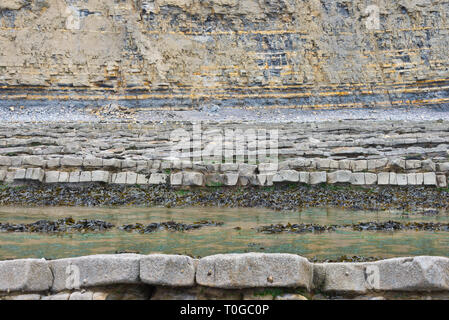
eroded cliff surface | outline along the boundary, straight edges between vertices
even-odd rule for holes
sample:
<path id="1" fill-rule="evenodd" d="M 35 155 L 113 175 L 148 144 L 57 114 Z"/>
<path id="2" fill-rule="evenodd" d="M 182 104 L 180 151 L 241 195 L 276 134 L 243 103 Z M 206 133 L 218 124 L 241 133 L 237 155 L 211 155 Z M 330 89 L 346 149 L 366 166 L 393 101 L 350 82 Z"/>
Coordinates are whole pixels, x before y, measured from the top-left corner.
<path id="1" fill-rule="evenodd" d="M 109 99 L 120 100 L 123 104 L 154 107 L 197 107 L 205 103 L 216 103 L 224 106 L 287 107 L 345 107 L 427 105 L 448 106 L 449 94 L 446 86 L 449 82 L 447 49 L 449 45 L 448 29 L 449 1 L 435 0 L 202 0 L 1 0 L 0 5 L 0 103 L 15 104 L 72 101 L 100 103 Z"/>

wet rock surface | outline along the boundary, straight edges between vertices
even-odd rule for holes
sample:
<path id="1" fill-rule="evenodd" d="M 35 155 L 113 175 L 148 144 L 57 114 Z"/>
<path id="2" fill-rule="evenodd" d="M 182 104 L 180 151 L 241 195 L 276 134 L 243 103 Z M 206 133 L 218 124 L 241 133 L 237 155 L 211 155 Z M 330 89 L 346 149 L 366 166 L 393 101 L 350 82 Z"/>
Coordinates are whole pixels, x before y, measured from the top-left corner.
<path id="1" fill-rule="evenodd" d="M 218 222 L 207 220 L 204 220 L 196 222 L 192 224 L 179 223 L 174 221 L 170 221 L 157 223 L 151 223 L 147 225 L 144 225 L 140 223 L 131 224 L 127 224 L 119 227 L 120 230 L 131 232 L 132 231 L 140 233 L 152 233 L 160 230 L 177 231 L 186 231 L 190 230 L 199 229 L 208 226 L 219 226 L 223 225 L 223 222 Z"/>
<path id="2" fill-rule="evenodd" d="M 100 220 L 94 220 L 84 219 L 76 221 L 73 218 L 69 217 L 68 218 L 64 218 L 53 221 L 47 220 L 40 220 L 33 223 L 27 224 L 0 223 L 0 231 L 5 232 L 33 232 L 48 233 L 71 232 L 73 231 L 84 232 L 105 231 L 114 227 L 112 223 Z"/>
<path id="3" fill-rule="evenodd" d="M 352 225 L 353 230 L 362 231 L 388 231 L 405 230 L 428 231 L 449 231 L 449 223 L 419 222 L 412 222 L 402 223 L 395 221 L 390 221 L 383 222 L 363 222 Z"/>
<path id="4" fill-rule="evenodd" d="M 93 184 L 80 186 L 66 185 L 28 185 L 19 187 L 7 186 L 0 187 L 0 205 L 35 206 L 114 206 L 133 205 L 150 207 L 154 206 L 175 207 L 200 206 L 231 207 L 261 207 L 276 210 L 295 210 L 312 207 L 335 207 L 360 210 L 382 210 L 395 209 L 409 211 L 421 211 L 426 208 L 437 210 L 449 210 L 449 189 L 428 188 L 423 186 L 375 186 L 368 188 L 349 186 L 341 186 L 337 188 L 319 185 L 312 186 L 302 185 L 282 185 L 262 188 L 250 186 L 238 188 L 211 187 L 207 188 L 195 188 L 182 190 L 165 185 L 144 186 L 100 185 Z"/>
<path id="5" fill-rule="evenodd" d="M 284 232 L 293 233 L 300 233 L 313 232 L 318 233 L 328 231 L 335 231 L 337 226 L 325 226 L 314 224 L 291 224 L 289 223 L 285 225 L 280 224 L 258 227 L 257 231 L 262 233 L 271 234 Z"/>

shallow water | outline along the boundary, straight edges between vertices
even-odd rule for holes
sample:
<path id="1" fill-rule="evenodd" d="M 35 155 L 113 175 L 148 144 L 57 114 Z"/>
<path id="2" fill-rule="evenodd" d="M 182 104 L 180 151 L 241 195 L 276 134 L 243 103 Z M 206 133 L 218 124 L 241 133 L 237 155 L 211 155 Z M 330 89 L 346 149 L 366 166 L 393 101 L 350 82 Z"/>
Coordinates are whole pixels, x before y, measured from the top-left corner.
<path id="1" fill-rule="evenodd" d="M 415 221 L 438 222 L 449 223 L 449 215 L 425 216 L 418 214 L 405 214 L 398 212 L 381 212 L 347 211 L 335 209 L 310 209 L 299 212 L 275 212 L 264 209 L 187 208 L 179 209 L 155 208 L 86 208 L 64 207 L 22 208 L 0 207 L 0 222 L 21 223 L 30 223 L 42 219 L 54 220 L 60 218 L 71 216 L 75 219 L 102 219 L 118 226 L 138 222 L 145 224 L 173 220 L 177 222 L 190 223 L 205 219 L 225 222 L 223 226 L 210 227 L 182 232 L 160 231 L 149 234 L 130 233 L 114 229 L 104 232 L 57 234 L 19 233 L 0 232 L 0 260 L 18 258 L 58 258 L 121 251 L 136 251 L 143 254 L 156 253 L 188 254 L 194 256 L 205 256 L 218 253 L 243 252 L 278 252 L 299 254 L 309 258 L 334 259 L 344 255 L 372 256 L 385 258 L 399 256 L 422 255 L 436 255 L 449 256 L 449 232 L 407 231 L 386 232 L 382 231 L 367 231 L 361 232 L 344 229 L 333 232 L 293 234 L 264 234 L 256 232 L 255 228 L 264 225 L 283 223 L 314 223 L 323 225 L 355 223 L 365 221 L 378 221 L 393 220 L 402 222 Z"/>

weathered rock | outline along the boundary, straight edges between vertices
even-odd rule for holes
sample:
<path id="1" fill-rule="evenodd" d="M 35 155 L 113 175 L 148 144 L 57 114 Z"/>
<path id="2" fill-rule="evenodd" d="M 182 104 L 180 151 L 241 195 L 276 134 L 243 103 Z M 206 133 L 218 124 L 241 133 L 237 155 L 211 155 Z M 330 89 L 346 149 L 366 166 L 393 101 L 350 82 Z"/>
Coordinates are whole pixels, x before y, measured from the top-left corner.
<path id="1" fill-rule="evenodd" d="M 326 183 L 327 179 L 327 175 L 326 172 L 310 172 L 309 177 L 309 183 L 313 185 L 313 184 Z"/>
<path id="2" fill-rule="evenodd" d="M 52 285 L 53 277 L 47 261 L 43 259 L 17 259 L 19 260 L 0 261 L 0 292 L 10 292 L 17 291 L 30 292 L 47 291 Z"/>
<path id="3" fill-rule="evenodd" d="M 183 184 L 189 186 L 202 186 L 203 184 L 203 174 L 196 172 L 183 172 Z"/>
<path id="4" fill-rule="evenodd" d="M 227 186 L 233 186 L 237 184 L 239 178 L 239 174 L 237 173 L 225 173 L 223 174 L 224 180 L 224 184 Z"/>
<path id="5" fill-rule="evenodd" d="M 328 176 L 328 183 L 332 184 L 335 183 L 348 183 L 352 180 L 351 179 L 352 172 L 348 170 L 339 170 L 337 171 L 328 173 L 327 178 Z"/>
<path id="6" fill-rule="evenodd" d="M 367 185 L 371 185 L 376 184 L 377 180 L 377 174 L 371 173 L 365 173 L 365 184 Z"/>
<path id="7" fill-rule="evenodd" d="M 110 178 L 110 173 L 107 171 L 95 170 L 97 171 L 92 171 L 92 175 L 91 178 L 92 182 L 97 182 L 108 183 Z"/>
<path id="8" fill-rule="evenodd" d="M 449 258 L 437 257 L 423 257 L 405 258 L 396 258 L 367 263 L 326 263 L 314 265 L 314 287 L 326 292 L 341 292 L 364 293 L 372 290 L 389 291 L 434 291 L 447 290 L 449 287 Z"/>
<path id="9" fill-rule="evenodd" d="M 79 181 L 80 183 L 87 182 L 91 182 L 92 180 L 92 173 L 89 171 L 82 171 L 80 174 Z"/>
<path id="10" fill-rule="evenodd" d="M 365 173 L 361 173 L 359 172 L 357 173 L 353 173 L 351 176 L 351 184 L 356 185 L 364 185 L 365 183 Z"/>
<path id="11" fill-rule="evenodd" d="M 423 174 L 424 184 L 425 185 L 436 185 L 436 174 L 433 172 L 427 172 Z"/>
<path id="12" fill-rule="evenodd" d="M 436 178 L 437 182 L 437 186 L 442 188 L 446 188 L 447 186 L 447 180 L 445 175 L 437 175 Z"/>
<path id="13" fill-rule="evenodd" d="M 172 286 L 172 287 L 179 286 L 193 286 L 195 279 L 195 261 L 191 258 L 187 256 L 175 255 L 168 255 L 154 254 L 143 257 L 140 261 L 140 278 L 143 282 L 151 285 Z"/>
<path id="14" fill-rule="evenodd" d="M 280 171 L 273 175 L 273 182 L 299 182 L 300 176 L 299 172 L 294 170 L 280 170 Z"/>
<path id="15" fill-rule="evenodd" d="M 430 159 L 426 159 L 421 162 L 422 169 L 425 171 L 436 171 L 436 167 L 435 163 L 431 160 Z"/>
<path id="16" fill-rule="evenodd" d="M 89 287 L 116 284 L 139 283 L 139 262 L 142 256 L 135 254 L 130 254 L 110 255 L 104 254 L 102 255 L 95 255 L 73 258 L 61 259 L 49 261 L 50 267 L 54 276 L 52 290 L 57 292 L 67 289 L 78 289 L 82 287 Z"/>
<path id="17" fill-rule="evenodd" d="M 170 181 L 171 185 L 182 185 L 183 175 L 183 173 L 182 172 L 178 172 L 176 173 L 172 173 L 170 176 Z"/>
<path id="18" fill-rule="evenodd" d="M 68 157 L 62 157 L 60 161 L 61 162 L 61 166 L 68 167 L 81 167 L 83 162 L 83 160 L 82 158 Z"/>
<path id="19" fill-rule="evenodd" d="M 59 171 L 47 171 L 45 174 L 45 182 L 48 183 L 58 183 L 59 181 Z"/>
<path id="20" fill-rule="evenodd" d="M 306 259 L 297 255 L 287 254 L 275 254 L 249 253 L 247 254 L 222 254 L 210 256 L 200 259 L 197 267 L 196 282 L 200 285 L 211 287 L 226 288 L 276 287 L 301 287 L 310 288 L 312 277 L 312 264 Z"/>
<path id="21" fill-rule="evenodd" d="M 159 173 L 152 173 L 149 179 L 149 184 L 165 184 L 167 181 L 168 174 Z"/>
<path id="22" fill-rule="evenodd" d="M 378 185 L 387 185 L 389 184 L 389 180 L 390 174 L 389 172 L 380 172 L 382 173 L 378 173 Z"/>

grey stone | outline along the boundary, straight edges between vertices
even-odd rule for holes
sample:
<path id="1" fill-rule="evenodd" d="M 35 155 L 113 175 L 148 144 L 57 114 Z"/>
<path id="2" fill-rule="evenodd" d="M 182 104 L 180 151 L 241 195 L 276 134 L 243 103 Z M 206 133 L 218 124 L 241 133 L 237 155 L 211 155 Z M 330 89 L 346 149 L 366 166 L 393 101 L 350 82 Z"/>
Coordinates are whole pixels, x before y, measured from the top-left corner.
<path id="1" fill-rule="evenodd" d="M 326 183 L 327 179 L 327 175 L 326 172 L 310 172 L 309 177 L 309 183 L 313 185 L 313 184 Z"/>
<path id="2" fill-rule="evenodd" d="M 119 172 L 121 173 L 117 173 L 117 174 L 114 181 L 115 184 L 126 184 L 126 180 L 127 174 L 126 172 Z"/>
<path id="3" fill-rule="evenodd" d="M 245 254 L 222 254 L 210 256 L 200 259 L 197 267 L 196 278 L 196 282 L 200 285 L 209 287 L 226 288 L 276 287 L 301 287 L 310 288 L 312 277 L 312 264 L 306 259 L 297 255 L 276 253 L 272 254 L 256 253 L 249 253 Z"/>
<path id="4" fill-rule="evenodd" d="M 126 184 L 133 185 L 135 185 L 137 182 L 137 173 L 133 172 L 126 172 Z"/>
<path id="5" fill-rule="evenodd" d="M 9 300 L 24 300 L 22 301 L 29 300 L 27 301 L 36 300 L 41 300 L 41 296 L 38 294 L 21 294 L 23 295 L 18 295 L 10 297 L 9 296 Z"/>
<path id="6" fill-rule="evenodd" d="M 223 174 L 224 180 L 224 184 L 227 186 L 233 186 L 237 184 L 238 183 L 239 175 L 238 173 L 225 173 Z"/>
<path id="7" fill-rule="evenodd" d="M 41 300 L 69 300 L 70 294 L 71 293 L 59 293 L 57 294 L 45 296 L 41 296 Z"/>
<path id="8" fill-rule="evenodd" d="M 406 174 L 402 174 L 398 173 L 397 175 L 396 173 L 397 185 L 403 186 L 407 185 L 407 176 Z"/>
<path id="9" fill-rule="evenodd" d="M 437 175 L 436 179 L 437 181 L 437 186 L 442 188 L 446 188 L 447 186 L 447 180 L 445 175 Z"/>
<path id="10" fill-rule="evenodd" d="M 7 173 L 7 171 L 5 170 L 0 170 L 0 181 L 4 181 L 6 177 Z"/>
<path id="11" fill-rule="evenodd" d="M 367 185 L 371 185 L 376 184 L 377 180 L 377 174 L 373 173 L 365 173 L 365 184 Z"/>
<path id="12" fill-rule="evenodd" d="M 149 179 L 149 184 L 165 184 L 167 181 L 168 174 L 159 173 L 152 173 Z"/>
<path id="13" fill-rule="evenodd" d="M 230 172 L 238 171 L 239 167 L 239 164 L 237 163 L 222 163 L 220 166 L 220 170 L 223 172 L 227 172 L 232 171 Z"/>
<path id="14" fill-rule="evenodd" d="M 299 173 L 300 177 L 300 183 L 302 183 L 309 184 L 310 178 L 310 174 L 309 172 L 305 172 L 303 171 Z"/>
<path id="15" fill-rule="evenodd" d="M 406 169 L 406 161 L 404 159 L 398 158 L 394 158 L 389 160 L 389 167 L 393 169 L 393 170 L 400 169 Z"/>
<path id="16" fill-rule="evenodd" d="M 134 170 L 137 166 L 137 162 L 133 160 L 127 159 L 123 160 L 121 160 L 121 168 L 124 169 L 130 169 L 134 168 Z"/>
<path id="17" fill-rule="evenodd" d="M 390 172 L 389 184 L 392 185 L 397 185 L 397 178 L 396 173 L 392 172 Z"/>
<path id="18" fill-rule="evenodd" d="M 326 263 L 314 265 L 314 286 L 325 292 L 341 292 L 364 293 L 371 291 L 440 291 L 449 289 L 449 259 L 444 257 L 430 257 L 420 256 L 411 258 L 396 258 L 367 263 Z"/>
<path id="19" fill-rule="evenodd" d="M 332 172 L 327 174 L 328 179 L 328 183 L 332 184 L 337 183 L 348 183 L 352 180 L 351 179 L 352 172 L 348 170 L 337 170 L 339 171 Z"/>
<path id="20" fill-rule="evenodd" d="M 61 165 L 61 166 L 68 167 L 81 167 L 83 162 L 83 160 L 82 158 L 68 157 L 64 157 L 60 159 Z"/>
<path id="21" fill-rule="evenodd" d="M 46 161 L 46 167 L 49 168 L 58 168 L 60 165 L 60 158 L 51 158 Z"/>
<path id="22" fill-rule="evenodd" d="M 421 161 L 419 160 L 406 160 L 406 169 L 417 169 L 421 168 Z"/>
<path id="23" fill-rule="evenodd" d="M 28 165 L 40 167 L 44 167 L 45 163 L 45 161 L 42 157 L 36 156 L 24 156 L 22 160 L 23 165 Z"/>
<path id="24" fill-rule="evenodd" d="M 92 180 L 92 173 L 89 171 L 82 171 L 80 174 L 79 182 L 81 183 L 84 182 L 91 182 Z"/>
<path id="25" fill-rule="evenodd" d="M 11 166 L 12 162 L 11 163 L 11 158 L 7 156 L 0 156 L 0 166 Z"/>
<path id="26" fill-rule="evenodd" d="M 438 171 L 443 172 L 448 172 L 449 170 L 449 162 L 444 162 L 446 163 L 438 163 L 437 165 Z"/>
<path id="27" fill-rule="evenodd" d="M 407 184 L 410 185 L 415 185 L 417 184 L 416 177 L 416 173 L 408 173 L 407 176 Z"/>
<path id="28" fill-rule="evenodd" d="M 137 177 L 137 182 L 135 182 L 139 185 L 144 185 L 148 184 L 148 180 L 150 180 L 145 176 L 147 175 L 142 174 L 138 174 Z"/>
<path id="29" fill-rule="evenodd" d="M 121 167 L 121 163 L 119 159 L 103 159 L 103 167 L 108 167 L 118 169 L 122 168 Z"/>
<path id="30" fill-rule="evenodd" d="M 72 183 L 79 183 L 80 179 L 80 171 L 73 171 L 75 172 L 70 172 L 69 178 L 69 182 Z"/>
<path id="31" fill-rule="evenodd" d="M 351 165 L 352 171 L 357 172 L 364 171 L 368 169 L 368 167 L 367 160 L 355 160 L 351 162 Z"/>
<path id="32" fill-rule="evenodd" d="M 89 291 L 85 292 L 81 292 L 77 291 L 70 294 L 69 300 L 93 300 L 93 292 Z"/>
<path id="33" fill-rule="evenodd" d="M 83 167 L 90 168 L 101 168 L 103 165 L 103 161 L 101 158 L 89 157 L 85 157 L 83 161 Z"/>
<path id="34" fill-rule="evenodd" d="M 178 172 L 176 173 L 172 173 L 170 176 L 170 181 L 171 185 L 182 185 L 183 172 Z"/>
<path id="35" fill-rule="evenodd" d="M 14 176 L 14 180 L 24 180 L 26 176 L 26 171 L 28 170 L 24 169 L 17 169 L 15 172 Z"/>
<path id="36" fill-rule="evenodd" d="M 169 286 L 190 286 L 194 285 L 195 277 L 195 264 L 193 259 L 187 256 L 177 255 L 153 254 L 141 258 L 140 263 L 140 278 L 142 282 L 152 285 Z"/>
<path id="37" fill-rule="evenodd" d="M 31 292 L 46 291 L 51 287 L 53 279 L 51 271 L 47 262 L 43 259 L 20 259 L 14 260 L 0 261 L 0 292 L 18 291 L 27 292 Z"/>
<path id="38" fill-rule="evenodd" d="M 436 174 L 433 172 L 427 172 L 423 174 L 424 185 L 436 185 Z"/>
<path id="39" fill-rule="evenodd" d="M 418 185 L 422 185 L 424 181 L 424 177 L 423 173 L 416 173 L 416 184 Z"/>
<path id="40" fill-rule="evenodd" d="M 91 176 L 92 174 L 91 178 L 92 182 L 98 182 L 107 183 L 109 182 L 110 174 L 108 171 L 96 170 L 94 171 L 92 171 Z"/>
<path id="41" fill-rule="evenodd" d="M 202 173 L 194 172 L 183 172 L 183 184 L 189 186 L 202 186 L 204 178 Z"/>
<path id="42" fill-rule="evenodd" d="M 317 169 L 329 169 L 330 167 L 330 159 L 316 159 Z"/>
<path id="43" fill-rule="evenodd" d="M 59 171 L 47 171 L 45 174 L 45 182 L 48 183 L 58 183 L 59 181 Z"/>
<path id="44" fill-rule="evenodd" d="M 339 169 L 344 170 L 350 170 L 352 169 L 351 164 L 351 160 L 339 160 Z"/>
<path id="45" fill-rule="evenodd" d="M 380 172 L 382 173 L 378 173 L 378 185 L 387 185 L 389 184 L 389 180 L 390 174 L 389 172 Z"/>
<path id="46" fill-rule="evenodd" d="M 247 176 L 252 175 L 254 174 L 256 169 L 257 169 L 257 165 L 246 164 L 244 163 L 239 163 L 239 174 L 243 176 Z"/>
<path id="47" fill-rule="evenodd" d="M 356 185 L 364 185 L 365 183 L 365 173 L 362 173 L 358 172 L 360 173 L 353 173 L 351 176 L 351 184 Z"/>
<path id="48" fill-rule="evenodd" d="M 113 255 L 104 254 L 100 255 L 94 255 L 81 257 L 61 259 L 49 261 L 50 267 L 53 273 L 54 277 L 52 288 L 53 291 L 57 292 L 68 289 L 68 290 L 77 289 L 84 287 L 99 286 L 117 284 L 130 284 L 139 282 L 139 262 L 142 256 L 135 254 L 119 254 Z"/>
<path id="49" fill-rule="evenodd" d="M 426 159 L 421 162 L 422 170 L 425 171 L 436 171 L 436 167 L 435 163 L 431 160 L 430 159 Z"/>
<path id="50" fill-rule="evenodd" d="M 69 181 L 69 172 L 60 172 L 59 175 L 59 183 L 68 183 Z"/>
<path id="51" fill-rule="evenodd" d="M 273 182 L 299 182 L 300 176 L 299 177 L 299 172 L 294 170 L 280 170 L 280 171 L 273 175 Z"/>

